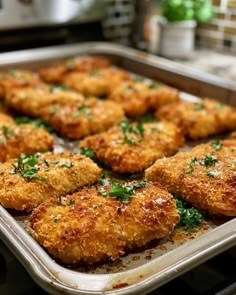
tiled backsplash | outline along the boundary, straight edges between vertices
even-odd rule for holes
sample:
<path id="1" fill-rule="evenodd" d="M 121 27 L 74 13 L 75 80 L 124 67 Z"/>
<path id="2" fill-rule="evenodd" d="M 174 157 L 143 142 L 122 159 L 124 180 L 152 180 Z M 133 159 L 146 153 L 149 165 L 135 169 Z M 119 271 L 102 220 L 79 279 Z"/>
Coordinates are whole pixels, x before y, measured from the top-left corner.
<path id="1" fill-rule="evenodd" d="M 212 48 L 222 50 L 226 50 L 232 53 L 236 53 L 236 0 L 212 0 L 214 7 L 215 13 L 215 17 L 211 21 L 206 24 L 200 24 L 197 31 L 197 36 L 198 44 L 203 47 Z"/>

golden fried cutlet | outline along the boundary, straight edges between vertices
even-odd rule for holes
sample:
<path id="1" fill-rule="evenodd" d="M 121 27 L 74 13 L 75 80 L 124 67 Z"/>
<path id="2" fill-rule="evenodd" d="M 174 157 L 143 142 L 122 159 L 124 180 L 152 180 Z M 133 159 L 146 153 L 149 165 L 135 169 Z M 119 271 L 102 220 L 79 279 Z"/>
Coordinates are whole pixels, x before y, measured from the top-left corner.
<path id="1" fill-rule="evenodd" d="M 79 92 L 85 94 L 83 95 L 104 96 L 109 95 L 114 88 L 122 82 L 130 79 L 130 76 L 125 70 L 113 67 L 103 69 L 99 69 L 88 73 L 82 73 L 74 72 L 67 74 L 63 80 L 64 84 Z"/>
<path id="2" fill-rule="evenodd" d="M 74 139 L 78 139 L 88 135 L 104 131 L 124 120 L 125 116 L 122 107 L 118 104 L 114 102 L 95 99 L 87 99 L 84 104 L 79 104 L 72 106 L 65 106 L 61 107 L 57 105 L 47 107 L 42 110 L 42 117 L 57 131 L 63 135 L 69 138 Z"/>
<path id="3" fill-rule="evenodd" d="M 85 138 L 80 144 L 80 147 L 90 147 L 94 150 L 95 154 L 99 161 L 103 162 L 113 170 L 113 171 L 121 173 L 131 173 L 140 171 L 150 166 L 158 159 L 167 156 L 172 156 L 183 143 L 183 137 L 181 131 L 173 123 L 163 122 L 143 123 L 145 124 L 135 123 L 132 124 L 128 121 L 124 121 L 118 126 L 116 126 L 103 133 Z"/>
<path id="4" fill-rule="evenodd" d="M 41 115 L 41 111 L 43 107 L 54 104 L 65 105 L 79 103 L 84 101 L 84 97 L 81 95 L 73 91 L 61 90 L 58 88 L 50 87 L 46 85 L 41 85 L 37 87 L 27 87 L 20 89 L 15 88 L 8 92 L 8 94 L 6 98 L 6 102 L 8 106 L 24 114 L 36 117 Z"/>
<path id="5" fill-rule="evenodd" d="M 2 72 L 0 74 L 0 97 L 5 97 L 8 91 L 13 88 L 19 88 L 29 86 L 34 86 L 42 83 L 38 77 L 36 73 L 24 70 L 17 70 L 13 69 L 8 71 Z"/>
<path id="6" fill-rule="evenodd" d="M 100 189 L 109 190 L 109 186 L 105 187 L 91 188 L 84 188 L 72 195 L 64 197 L 62 202 L 52 199 L 42 204 L 33 211 L 30 221 L 34 232 L 34 238 L 52 255 L 63 263 L 72 265 L 81 262 L 89 264 L 100 262 L 109 259 L 114 260 L 132 249 L 143 246 L 154 239 L 159 239 L 165 236 L 173 230 L 179 219 L 175 202 L 170 194 L 157 183 L 150 183 L 145 186 L 147 187 L 135 189 L 135 193 L 131 198 L 131 202 L 127 204 L 122 203 L 116 198 L 101 196 Z"/>
<path id="7" fill-rule="evenodd" d="M 161 107 L 156 113 L 156 117 L 162 119 L 171 121 L 178 125 L 183 131 L 186 136 L 191 139 L 196 139 L 205 138 L 211 135 L 219 133 L 236 129 L 236 108 L 223 104 L 215 100 L 211 99 L 205 99 L 198 102 L 186 102 L 184 101 L 175 103 Z"/>
<path id="8" fill-rule="evenodd" d="M 7 114 L 0 112 L 0 127 L 3 126 L 9 126 L 13 125 L 14 127 L 15 123 L 12 117 Z"/>
<path id="9" fill-rule="evenodd" d="M 0 161 L 4 162 L 8 159 L 18 157 L 22 152 L 28 155 L 37 152 L 41 152 L 47 150 L 52 150 L 54 142 L 54 138 L 43 128 L 37 128 L 30 124 L 23 124 L 19 126 L 15 125 L 0 125 Z"/>
<path id="10" fill-rule="evenodd" d="M 18 210 L 25 210 L 29 211 L 36 207 L 41 203 L 51 197 L 58 197 L 73 192 L 84 185 L 94 183 L 98 178 L 101 170 L 93 161 L 86 157 L 79 154 L 74 154 L 67 152 L 59 154 L 49 153 L 41 154 L 37 153 L 30 156 L 26 156 L 23 154 L 17 159 L 13 160 L 9 160 L 1 165 L 0 170 L 0 178 L 1 182 L 0 195 L 0 203 L 6 208 L 10 208 Z"/>
<path id="11" fill-rule="evenodd" d="M 179 101 L 179 93 L 173 89 L 169 87 L 155 83 L 147 83 L 143 82 L 127 81 L 129 82 L 124 82 L 116 87 L 111 93 L 110 97 L 108 98 L 121 104 L 124 110 L 126 115 L 130 117 L 134 117 L 142 115 L 146 113 L 151 110 L 155 110 L 162 105 L 168 104 L 172 102 L 176 102 Z"/>
<path id="12" fill-rule="evenodd" d="M 207 144 L 202 144 L 197 146 L 188 152 L 180 152 L 173 157 L 159 160 L 152 166 L 146 170 L 146 179 L 154 181 L 158 181 L 172 193 L 176 193 L 180 194 L 182 198 L 189 202 L 196 207 L 208 211 L 210 214 L 232 216 L 236 216 L 236 140 L 226 140 L 224 141 L 213 141 Z"/>
<path id="13" fill-rule="evenodd" d="M 54 83 L 61 82 L 63 79 L 65 74 L 66 74 L 70 72 L 90 72 L 101 68 L 105 68 L 109 66 L 110 66 L 110 62 L 107 58 L 98 56 L 83 56 L 81 57 L 77 57 L 69 59 L 63 62 L 44 67 L 39 70 L 39 74 L 42 79 L 47 82 Z"/>

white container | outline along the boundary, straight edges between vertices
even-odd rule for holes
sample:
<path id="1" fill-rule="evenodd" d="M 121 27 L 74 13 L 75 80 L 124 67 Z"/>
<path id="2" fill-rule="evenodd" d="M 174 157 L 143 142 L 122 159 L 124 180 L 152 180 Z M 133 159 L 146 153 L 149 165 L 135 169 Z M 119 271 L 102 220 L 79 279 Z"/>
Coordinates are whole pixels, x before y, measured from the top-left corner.
<path id="1" fill-rule="evenodd" d="M 190 21 L 168 22 L 162 18 L 158 18 L 158 25 L 160 30 L 158 54 L 159 54 L 165 57 L 172 58 L 186 58 L 193 52 L 195 45 L 195 35 L 196 21 L 192 20 Z"/>

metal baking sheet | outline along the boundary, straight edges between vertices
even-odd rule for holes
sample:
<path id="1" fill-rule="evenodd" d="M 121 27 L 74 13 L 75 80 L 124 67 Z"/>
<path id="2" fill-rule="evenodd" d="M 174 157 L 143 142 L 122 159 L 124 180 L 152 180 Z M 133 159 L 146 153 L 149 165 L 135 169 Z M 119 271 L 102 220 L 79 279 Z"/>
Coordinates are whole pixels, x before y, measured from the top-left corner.
<path id="1" fill-rule="evenodd" d="M 31 236 L 27 231 L 27 216 L 16 216 L 0 206 L 0 237 L 18 258 L 35 281 L 43 288 L 53 294 L 144 294 L 162 285 L 192 268 L 236 244 L 236 219 L 223 220 L 217 223 L 207 222 L 200 230 L 185 236 L 177 230 L 173 236 L 147 248 L 129 254 L 111 264 L 104 264 L 94 269 L 85 269 L 81 268 L 74 270 L 64 267 L 55 262 Z M 85 44 L 70 45 L 8 53 L 0 55 L 0 70 L 14 67 L 36 69 L 42 65 L 76 55 L 89 54 L 101 54 L 110 58 L 112 62 L 134 73 L 145 77 L 162 81 L 185 92 L 185 99 L 195 99 L 194 95 L 202 97 L 213 97 L 223 102 L 236 105 L 236 87 L 233 83 L 211 75 L 200 72 L 170 61 L 141 52 L 117 45 L 106 43 L 83 43 Z M 56 150 L 62 149 L 66 144 L 58 138 Z M 69 142 L 65 146 L 73 149 L 73 145 Z"/>

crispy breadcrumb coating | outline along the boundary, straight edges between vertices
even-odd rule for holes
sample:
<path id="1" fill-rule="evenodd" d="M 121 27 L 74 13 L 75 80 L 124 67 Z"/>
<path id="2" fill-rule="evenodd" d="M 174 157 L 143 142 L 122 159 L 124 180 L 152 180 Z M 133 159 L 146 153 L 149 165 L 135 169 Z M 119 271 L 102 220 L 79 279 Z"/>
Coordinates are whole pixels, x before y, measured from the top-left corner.
<path id="1" fill-rule="evenodd" d="M 63 263 L 72 265 L 81 262 L 91 264 L 109 259 L 114 260 L 120 256 L 133 249 L 144 245 L 150 241 L 164 237 L 173 230 L 179 219 L 175 202 L 170 194 L 157 183 L 150 183 L 144 188 L 136 189 L 136 192 L 129 204 L 124 204 L 115 198 L 107 197 L 102 196 L 99 191 L 102 187 L 84 188 L 70 196 L 64 197 L 61 204 L 56 199 L 52 199 L 42 204 L 33 211 L 31 218 L 31 224 L 34 231 L 34 238 L 52 255 Z"/>
<path id="2" fill-rule="evenodd" d="M 94 150 L 95 154 L 99 161 L 103 162 L 114 171 L 121 173 L 131 173 L 140 171 L 150 166 L 158 159 L 167 156 L 172 156 L 183 143 L 183 137 L 181 131 L 174 124 L 167 122 L 152 122 L 154 123 L 135 124 L 129 125 L 133 130 L 130 132 L 124 132 L 125 127 L 116 126 L 103 133 L 85 138 L 80 144 L 80 147 L 90 147 Z"/>
<path id="3" fill-rule="evenodd" d="M 12 126 L 16 125 L 13 118 L 7 114 L 5 113 L 0 112 L 0 126 L 9 126 L 14 125 Z"/>
<path id="4" fill-rule="evenodd" d="M 12 69 L 11 70 L 3 72 L 0 73 L 0 97 L 4 98 L 6 96 L 7 92 L 13 88 L 19 88 L 29 86 L 34 86 L 42 83 L 36 73 L 24 70 L 20 70 Z"/>
<path id="5" fill-rule="evenodd" d="M 116 86 L 125 81 L 130 79 L 130 75 L 125 70 L 114 67 L 110 67 L 103 69 L 98 69 L 94 71 L 87 73 L 82 73 L 74 72 L 67 74 L 63 80 L 64 84 L 79 92 L 85 94 L 83 95 L 104 96 L 109 95 L 113 90 Z"/>
<path id="6" fill-rule="evenodd" d="M 172 193 L 176 193 L 180 194 L 182 198 L 191 203 L 193 206 L 207 211 L 211 214 L 231 216 L 236 216 L 236 140 L 226 140 L 224 141 L 215 141 L 205 144 L 198 145 L 188 152 L 181 152 L 170 158 L 157 160 L 155 164 L 146 170 L 146 179 L 154 181 L 158 181 Z"/>
<path id="7" fill-rule="evenodd" d="M 6 104 L 10 107 L 26 115 L 36 117 L 41 115 L 41 111 L 43 107 L 54 104 L 64 105 L 68 105 L 82 102 L 86 99 L 81 95 L 73 91 L 66 90 L 60 89 L 56 87 L 50 87 L 46 85 L 41 85 L 36 87 L 27 87 L 20 89 L 16 88 L 9 91 L 6 100 Z"/>
<path id="8" fill-rule="evenodd" d="M 64 106 L 52 105 L 43 109 L 41 113 L 43 118 L 57 131 L 68 138 L 74 139 L 78 139 L 88 135 L 104 131 L 117 124 L 124 120 L 125 118 L 123 110 L 120 105 L 114 102 L 95 99 L 87 99 L 83 104 L 79 104 L 72 106 Z"/>
<path id="9" fill-rule="evenodd" d="M 54 83 L 61 82 L 63 79 L 64 75 L 65 75 L 70 72 L 90 72 L 101 68 L 105 68 L 109 66 L 110 66 L 110 62 L 107 58 L 99 56 L 80 56 L 82 57 L 78 57 L 67 59 L 66 61 L 54 64 L 44 67 L 39 70 L 39 74 L 42 79 L 47 82 Z"/>
<path id="10" fill-rule="evenodd" d="M 165 106 L 161 107 L 156 113 L 156 117 L 162 119 L 171 121 L 179 126 L 183 131 L 186 136 L 191 139 L 196 139 L 205 138 L 211 135 L 219 133 L 236 129 L 236 108 L 223 104 L 215 100 L 211 99 L 205 99 L 198 102 L 186 102 L 184 101 L 175 103 Z"/>
<path id="11" fill-rule="evenodd" d="M 121 84 L 116 87 L 111 93 L 109 99 L 121 104 L 124 110 L 126 115 L 130 117 L 136 117 L 144 114 L 151 110 L 155 110 L 162 105 L 168 104 L 170 103 L 179 101 L 179 93 L 175 90 L 163 85 L 156 83 L 149 83 L 141 82 L 129 81 Z"/>
<path id="12" fill-rule="evenodd" d="M 46 130 L 42 128 L 38 128 L 30 124 L 23 124 L 19 126 L 10 125 L 12 126 L 6 128 L 6 125 L 0 126 L 0 161 L 4 162 L 8 159 L 18 157 L 22 152 L 28 155 L 37 152 L 41 152 L 45 151 L 52 150 L 54 143 L 54 138 Z"/>
<path id="13" fill-rule="evenodd" d="M 70 193 L 87 184 L 94 183 L 98 178 L 101 170 L 93 161 L 86 157 L 79 154 L 73 154 L 66 152 L 59 154 L 54 154 L 49 152 L 44 154 L 36 154 L 31 157 L 24 159 L 24 155 L 17 159 L 8 161 L 2 164 L 0 168 L 0 178 L 1 182 L 0 193 L 0 203 L 6 208 L 10 208 L 18 210 L 23 210 L 30 211 L 44 201 L 52 197 L 56 197 Z"/>

